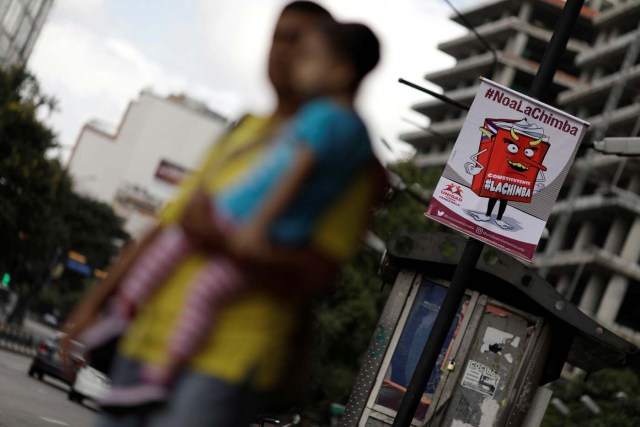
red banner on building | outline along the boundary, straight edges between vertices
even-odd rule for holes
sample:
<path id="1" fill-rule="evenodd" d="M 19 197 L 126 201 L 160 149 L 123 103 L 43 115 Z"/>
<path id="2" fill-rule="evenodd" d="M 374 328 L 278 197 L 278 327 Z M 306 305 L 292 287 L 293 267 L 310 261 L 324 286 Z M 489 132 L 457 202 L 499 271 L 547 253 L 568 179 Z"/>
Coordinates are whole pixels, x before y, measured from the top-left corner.
<path id="1" fill-rule="evenodd" d="M 156 171 L 155 177 L 160 180 L 172 185 L 178 185 L 186 176 L 190 174 L 189 170 L 183 167 L 163 159 L 160 163 Z"/>

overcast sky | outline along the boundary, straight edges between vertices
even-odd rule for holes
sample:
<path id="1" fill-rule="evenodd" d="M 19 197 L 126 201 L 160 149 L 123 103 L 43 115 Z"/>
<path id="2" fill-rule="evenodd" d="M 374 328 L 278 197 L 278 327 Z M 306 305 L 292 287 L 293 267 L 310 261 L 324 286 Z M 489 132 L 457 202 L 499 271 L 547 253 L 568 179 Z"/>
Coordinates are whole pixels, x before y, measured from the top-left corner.
<path id="1" fill-rule="evenodd" d="M 143 88 L 150 88 L 160 94 L 183 92 L 207 102 L 212 109 L 229 116 L 243 111 L 267 112 L 273 107 L 274 98 L 265 76 L 266 55 L 273 26 L 281 8 L 287 0 L 55 0 L 53 9 L 37 43 L 28 65 L 40 80 L 45 91 L 58 99 L 60 109 L 49 120 L 66 150 L 73 145 L 83 124 L 94 118 L 114 124 L 119 123 L 127 105 Z M 429 98 L 396 82 L 399 77 L 422 83 L 425 72 L 451 66 L 453 59 L 435 49 L 438 43 L 464 33 L 463 29 L 448 19 L 452 12 L 442 0 L 318 0 L 339 19 L 361 21 L 370 25 L 382 40 L 383 60 L 375 73 L 368 79 L 359 99 L 359 106 L 375 139 L 386 138 L 402 153 L 403 148 L 396 144 L 400 132 L 413 129 L 401 119 L 406 117 L 427 123 L 422 117 L 410 111 L 410 104 Z M 463 7 L 476 0 L 452 0 L 458 6 Z"/>

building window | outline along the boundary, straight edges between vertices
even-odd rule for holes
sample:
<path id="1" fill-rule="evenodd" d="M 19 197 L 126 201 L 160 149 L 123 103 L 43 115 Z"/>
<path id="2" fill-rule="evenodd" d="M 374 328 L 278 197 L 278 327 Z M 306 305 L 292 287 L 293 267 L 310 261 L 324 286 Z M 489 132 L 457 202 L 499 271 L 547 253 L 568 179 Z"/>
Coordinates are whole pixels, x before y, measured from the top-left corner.
<path id="1" fill-rule="evenodd" d="M 637 29 L 638 25 L 636 20 L 628 20 L 630 21 L 625 21 L 620 24 L 616 27 L 618 31 L 618 33 L 617 37 L 620 37 L 633 31 Z"/>
<path id="2" fill-rule="evenodd" d="M 606 240 L 611 228 L 611 221 L 603 223 L 601 222 L 596 223 L 596 226 L 591 243 L 594 246 L 601 248 L 603 248 Z"/>
<path id="3" fill-rule="evenodd" d="M 29 19 L 24 19 L 19 31 L 18 32 L 15 39 L 15 45 L 17 50 L 21 52 L 23 51 L 32 29 L 32 24 Z"/>
<path id="4" fill-rule="evenodd" d="M 31 0 L 29 7 L 29 13 L 31 16 L 35 18 L 39 13 L 42 6 L 43 0 Z"/>
<path id="5" fill-rule="evenodd" d="M 3 20 L 8 8 L 11 3 L 11 1 L 0 1 L 0 22 L 3 22 Z"/>
<path id="6" fill-rule="evenodd" d="M 0 60 L 4 59 L 7 56 L 10 49 L 11 44 L 10 39 L 6 35 L 1 32 L 0 33 Z"/>
<path id="7" fill-rule="evenodd" d="M 640 297 L 640 284 L 636 281 L 631 281 L 628 286 L 624 299 L 616 318 L 616 323 L 636 330 L 640 330 L 640 312 L 637 308 L 637 302 Z"/>
<path id="8" fill-rule="evenodd" d="M 14 0 L 11 4 L 5 16 L 3 21 L 3 25 L 5 30 L 10 36 L 14 36 L 15 33 L 19 26 L 24 15 L 24 9 L 22 3 Z"/>

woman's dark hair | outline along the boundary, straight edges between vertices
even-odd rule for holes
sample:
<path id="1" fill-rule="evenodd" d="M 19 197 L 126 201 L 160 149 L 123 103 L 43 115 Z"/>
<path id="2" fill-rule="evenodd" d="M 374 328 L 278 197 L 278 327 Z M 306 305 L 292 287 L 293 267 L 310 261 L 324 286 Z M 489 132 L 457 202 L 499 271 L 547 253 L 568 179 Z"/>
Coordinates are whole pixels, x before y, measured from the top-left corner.
<path id="1" fill-rule="evenodd" d="M 315 2 L 299 0 L 300 1 L 294 1 L 289 3 L 283 8 L 282 13 L 290 11 L 295 12 L 300 12 L 310 14 L 318 17 L 324 19 L 333 20 L 333 19 L 329 11 Z"/>
<path id="2" fill-rule="evenodd" d="M 355 72 L 354 79 L 352 83 L 352 89 L 357 89 L 359 85 L 364 78 L 378 63 L 380 59 L 380 44 L 377 37 L 370 28 L 363 24 L 357 23 L 340 23 L 333 21 L 323 21 L 320 29 L 335 54 L 352 64 Z"/>

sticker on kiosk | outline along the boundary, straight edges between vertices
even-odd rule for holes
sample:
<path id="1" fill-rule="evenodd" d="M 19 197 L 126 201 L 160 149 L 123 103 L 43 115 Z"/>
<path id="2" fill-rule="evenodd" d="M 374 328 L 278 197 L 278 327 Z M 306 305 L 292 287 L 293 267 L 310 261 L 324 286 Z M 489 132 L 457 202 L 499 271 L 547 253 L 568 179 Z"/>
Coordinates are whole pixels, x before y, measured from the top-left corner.
<path id="1" fill-rule="evenodd" d="M 561 187 L 572 163 L 580 143 L 589 125 L 584 121 L 545 104 L 486 79 L 482 79 L 480 87 L 472 104 L 427 211 L 426 216 L 521 259 L 531 261 Z"/>

